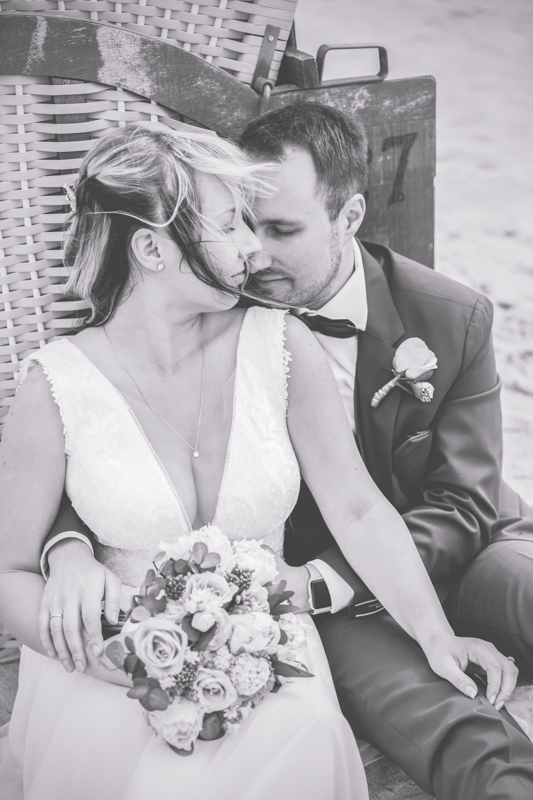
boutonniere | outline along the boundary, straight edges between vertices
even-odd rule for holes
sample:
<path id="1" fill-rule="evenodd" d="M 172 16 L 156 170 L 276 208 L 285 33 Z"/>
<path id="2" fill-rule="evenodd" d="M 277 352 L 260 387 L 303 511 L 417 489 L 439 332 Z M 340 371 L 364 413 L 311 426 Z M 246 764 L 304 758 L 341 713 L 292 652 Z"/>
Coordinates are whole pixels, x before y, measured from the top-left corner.
<path id="1" fill-rule="evenodd" d="M 374 394 L 371 404 L 375 409 L 396 385 L 405 390 L 412 392 L 421 402 L 431 402 L 435 390 L 432 384 L 427 381 L 432 375 L 437 366 L 437 359 L 435 355 L 427 346 L 424 341 L 418 338 L 409 338 L 400 344 L 395 354 L 392 366 L 393 378 Z"/>

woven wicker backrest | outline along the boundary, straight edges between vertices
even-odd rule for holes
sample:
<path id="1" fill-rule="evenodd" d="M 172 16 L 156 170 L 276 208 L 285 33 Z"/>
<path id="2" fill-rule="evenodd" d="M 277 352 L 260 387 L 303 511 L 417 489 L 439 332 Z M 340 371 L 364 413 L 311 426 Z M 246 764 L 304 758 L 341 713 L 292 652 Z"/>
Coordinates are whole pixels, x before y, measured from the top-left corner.
<path id="1" fill-rule="evenodd" d="M 201 4 L 181 0 L 138 0 L 134 2 L 118 2 L 110 0 L 6 0 L 0 3 L 0 12 L 9 11 L 51 13 L 110 23 L 165 40 L 201 56 L 211 63 L 226 70 L 247 84 L 251 83 L 266 26 L 270 24 L 281 28 L 269 75 L 275 83 L 292 24 L 298 0 L 202 0 Z"/>
<path id="2" fill-rule="evenodd" d="M 65 270 L 62 264 L 63 227 L 69 210 L 63 186 L 74 181 L 82 159 L 94 140 L 106 129 L 133 120 L 161 120 L 173 127 L 183 126 L 174 113 L 134 94 L 97 84 L 83 84 L 45 77 L 0 76 L 0 437 L 3 421 L 14 394 L 21 360 L 35 349 L 72 328 L 75 312 L 83 307 L 83 303 L 64 299 Z"/>

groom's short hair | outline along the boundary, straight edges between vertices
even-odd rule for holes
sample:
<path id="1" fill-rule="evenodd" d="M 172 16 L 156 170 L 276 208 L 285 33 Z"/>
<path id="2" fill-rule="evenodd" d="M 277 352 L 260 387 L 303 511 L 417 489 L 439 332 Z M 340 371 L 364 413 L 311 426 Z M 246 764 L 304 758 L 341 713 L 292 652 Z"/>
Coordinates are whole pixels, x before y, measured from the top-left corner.
<path id="1" fill-rule="evenodd" d="M 283 162 L 288 149 L 294 148 L 307 151 L 313 160 L 317 176 L 318 190 L 323 194 L 330 220 L 336 219 L 348 198 L 366 188 L 368 177 L 368 143 L 363 126 L 357 121 L 328 106 L 303 101 L 269 112 L 248 124 L 241 136 L 241 145 L 251 157 L 263 161 Z"/>

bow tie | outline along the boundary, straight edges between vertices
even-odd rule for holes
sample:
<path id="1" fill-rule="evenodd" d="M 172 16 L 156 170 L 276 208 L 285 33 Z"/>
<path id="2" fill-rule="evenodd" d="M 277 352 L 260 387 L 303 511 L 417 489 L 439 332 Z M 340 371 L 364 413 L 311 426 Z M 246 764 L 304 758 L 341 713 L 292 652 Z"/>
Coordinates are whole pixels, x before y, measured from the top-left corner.
<path id="1" fill-rule="evenodd" d="M 331 337 L 343 339 L 353 337 L 358 334 L 358 330 L 354 323 L 347 319 L 332 319 L 316 314 L 311 314 L 304 312 L 297 317 L 311 330 Z"/>

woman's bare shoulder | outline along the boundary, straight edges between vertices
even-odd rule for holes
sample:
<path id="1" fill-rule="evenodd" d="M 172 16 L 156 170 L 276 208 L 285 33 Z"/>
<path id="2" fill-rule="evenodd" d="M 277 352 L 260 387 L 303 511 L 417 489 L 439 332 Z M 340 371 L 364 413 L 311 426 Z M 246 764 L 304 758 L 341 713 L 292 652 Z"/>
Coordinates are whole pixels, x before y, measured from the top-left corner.
<path id="1" fill-rule="evenodd" d="M 10 442 L 29 443 L 39 441 L 39 451 L 44 441 L 50 445 L 54 440 L 63 442 L 63 427 L 59 410 L 54 398 L 50 383 L 42 367 L 38 362 L 34 361 L 18 389 L 5 422 L 2 441 L 2 445 L 5 449 Z"/>

